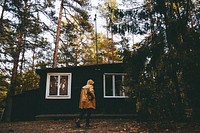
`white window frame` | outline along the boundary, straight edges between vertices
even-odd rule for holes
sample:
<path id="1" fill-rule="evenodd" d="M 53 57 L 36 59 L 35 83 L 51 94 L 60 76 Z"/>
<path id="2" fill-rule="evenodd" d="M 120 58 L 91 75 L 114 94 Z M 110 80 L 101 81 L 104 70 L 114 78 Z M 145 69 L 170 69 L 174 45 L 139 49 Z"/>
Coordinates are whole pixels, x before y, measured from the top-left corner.
<path id="1" fill-rule="evenodd" d="M 104 98 L 127 98 L 129 97 L 125 95 L 119 96 L 115 96 L 115 77 L 117 74 L 117 76 L 121 75 L 122 77 L 122 81 L 123 79 L 122 83 L 124 80 L 124 76 L 128 75 L 125 73 L 104 73 L 103 76 L 103 84 L 104 94 Z M 112 85 L 113 95 L 111 96 L 107 96 L 106 93 L 106 75 L 111 75 L 112 77 Z"/>
<path id="2" fill-rule="evenodd" d="M 70 73 L 47 73 L 46 86 L 46 91 L 45 98 L 48 99 L 71 99 L 71 85 L 72 81 L 71 83 L 72 78 L 72 74 Z M 69 95 L 61 95 L 59 94 L 60 90 L 58 89 L 57 92 L 58 90 L 58 94 L 56 95 L 49 95 L 50 91 L 50 77 L 53 76 L 58 76 L 58 87 L 59 89 L 60 87 L 60 77 L 63 76 L 67 76 L 68 78 L 68 90 L 67 94 Z"/>

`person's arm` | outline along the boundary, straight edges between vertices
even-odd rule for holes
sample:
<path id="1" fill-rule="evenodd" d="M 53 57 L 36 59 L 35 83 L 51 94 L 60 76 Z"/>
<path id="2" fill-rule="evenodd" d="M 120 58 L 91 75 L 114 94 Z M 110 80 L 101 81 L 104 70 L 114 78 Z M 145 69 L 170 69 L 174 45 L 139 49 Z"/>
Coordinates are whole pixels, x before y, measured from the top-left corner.
<path id="1" fill-rule="evenodd" d="M 87 93 L 84 88 L 83 90 L 82 88 L 81 93 L 81 101 L 86 101 L 87 99 Z"/>
<path id="2" fill-rule="evenodd" d="M 93 100 L 95 97 L 93 86 L 92 85 L 89 89 L 88 87 L 88 92 L 89 100 Z"/>

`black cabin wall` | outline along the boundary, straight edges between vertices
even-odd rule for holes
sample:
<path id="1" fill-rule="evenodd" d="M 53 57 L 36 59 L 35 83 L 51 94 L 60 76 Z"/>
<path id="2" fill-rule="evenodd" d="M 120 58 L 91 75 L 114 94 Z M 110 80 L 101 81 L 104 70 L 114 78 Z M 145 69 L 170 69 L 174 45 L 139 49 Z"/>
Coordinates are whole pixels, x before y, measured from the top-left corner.
<path id="1" fill-rule="evenodd" d="M 135 101 L 125 98 L 104 98 L 103 89 L 103 73 L 120 73 L 124 72 L 124 68 L 123 68 L 122 64 L 106 64 L 102 65 L 82 66 L 78 67 L 56 68 L 52 68 L 40 69 L 36 71 L 40 76 L 40 88 L 34 91 L 31 91 L 15 96 L 14 97 L 12 118 L 16 120 L 21 119 L 21 120 L 26 119 L 34 119 L 34 116 L 44 114 L 74 114 L 79 113 L 79 97 L 81 89 L 86 83 L 88 79 L 93 79 L 95 83 L 94 86 L 95 91 L 97 108 L 93 113 L 104 114 L 109 113 L 113 114 L 134 113 L 136 112 Z M 45 99 L 47 73 L 54 73 L 72 73 L 72 78 L 71 99 Z"/>
<path id="2" fill-rule="evenodd" d="M 103 93 L 103 74 L 106 73 L 120 73 L 124 71 L 124 69 L 121 64 L 109 64 L 105 65 L 98 65 L 82 67 L 63 68 L 55 69 L 47 69 L 46 71 L 42 71 L 40 74 L 41 79 L 40 98 L 39 114 L 61 114 L 74 113 L 78 113 L 79 111 L 79 97 L 81 89 L 86 83 L 88 79 L 93 79 L 95 83 L 94 85 L 96 98 L 97 106 L 97 110 L 96 108 L 95 113 L 134 113 L 135 111 L 135 103 L 125 98 L 104 98 Z M 72 82 L 71 95 L 71 99 L 45 99 L 46 85 L 46 76 L 48 72 L 53 72 L 58 73 L 63 72 L 68 73 L 72 73 Z"/>
<path id="3" fill-rule="evenodd" d="M 38 99 L 37 101 L 39 94 L 39 89 L 35 89 L 30 91 L 24 92 L 21 94 L 13 96 L 13 100 L 12 113 L 11 118 L 13 121 L 20 120 L 34 120 L 35 117 L 38 113 Z"/>

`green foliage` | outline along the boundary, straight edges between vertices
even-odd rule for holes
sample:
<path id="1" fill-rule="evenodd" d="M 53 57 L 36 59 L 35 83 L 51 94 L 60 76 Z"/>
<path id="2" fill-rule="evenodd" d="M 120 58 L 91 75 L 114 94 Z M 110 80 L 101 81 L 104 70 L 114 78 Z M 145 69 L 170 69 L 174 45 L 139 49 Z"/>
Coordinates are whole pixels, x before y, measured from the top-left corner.
<path id="1" fill-rule="evenodd" d="M 5 74 L 1 72 L 0 75 L 0 112 L 1 114 L 5 106 L 5 99 L 7 95 L 8 87 L 9 89 L 9 84 L 7 80 L 8 79 L 5 75 Z"/>
<path id="2" fill-rule="evenodd" d="M 90 27 L 92 25 L 85 26 L 87 25 L 79 25 L 75 22 L 71 21 L 72 22 L 68 22 L 64 23 L 63 28 L 63 32 L 64 30 L 63 38 L 66 40 L 61 44 L 59 60 L 58 63 L 63 65 L 61 66 L 76 66 L 82 64 L 84 59 L 81 58 L 81 55 L 84 54 L 85 51 L 81 48 L 83 47 L 87 47 L 88 46 L 87 42 L 89 42 L 91 34 Z M 77 16 L 79 15 L 77 15 L 73 17 L 76 17 L 77 19 L 81 19 L 80 22 L 83 20 Z M 86 31 L 85 28 L 88 28 Z M 83 24 L 82 22 L 81 24 Z M 88 50 L 90 50 L 89 48 Z"/>
<path id="3" fill-rule="evenodd" d="M 141 119 L 155 119 L 159 120 L 162 119 L 179 120 L 185 118 L 185 109 L 192 108 L 193 112 L 193 117 L 196 118 L 199 114 L 199 85 L 198 83 L 200 66 L 198 58 L 200 56 L 199 49 L 200 48 L 199 43 L 200 38 L 198 23 L 190 24 L 199 17 L 192 13 L 194 9 L 198 11 L 195 5 L 192 10 L 189 10 L 187 1 L 178 2 L 172 1 L 168 3 L 158 0 L 154 3 L 151 4 L 153 8 L 151 13 L 152 17 L 148 18 L 152 24 L 150 36 L 144 41 L 134 46 L 133 51 L 126 56 L 124 60 L 127 65 L 127 71 L 129 75 L 129 85 L 132 90 L 132 95 L 135 95 L 137 100 L 137 110 Z M 187 13 L 193 16 L 191 19 Z M 174 9 L 174 12 L 173 12 L 169 9 Z M 155 24 L 154 18 L 157 20 Z M 147 7 L 145 11 L 147 11 Z"/>
<path id="4" fill-rule="evenodd" d="M 33 69 L 34 67 L 35 55 L 38 49 L 43 49 L 48 42 L 43 39 L 42 34 L 45 30 L 42 24 L 43 24 L 39 18 L 38 14 L 39 8 L 43 4 L 38 1 L 33 2 L 28 0 L 23 1 L 5 1 L 2 6 L 2 12 L 0 22 L 1 36 L 0 41 L 1 71 L 6 72 L 4 75 L 8 77 L 7 80 L 9 83 L 9 87 L 7 93 L 7 97 L 6 101 L 7 101 L 5 113 L 5 118 L 8 122 L 11 116 L 10 111 L 11 113 L 12 102 L 10 102 L 13 96 L 17 90 L 19 86 L 21 80 L 17 79 L 23 71 L 25 71 L 27 66 L 31 66 L 27 62 L 31 63 Z M 32 62 L 28 60 L 29 56 L 26 58 L 30 49 L 33 53 Z M 33 87 L 34 81 L 33 84 L 27 84 Z M 43 7 L 42 11 L 45 9 Z"/>
<path id="5" fill-rule="evenodd" d="M 15 94 L 22 93 L 24 91 L 26 91 L 34 89 L 38 89 L 39 87 L 39 79 L 40 81 L 39 74 L 38 76 L 35 72 L 35 70 L 29 70 L 21 74 L 21 76 L 17 78 L 17 83 L 16 87 Z"/>

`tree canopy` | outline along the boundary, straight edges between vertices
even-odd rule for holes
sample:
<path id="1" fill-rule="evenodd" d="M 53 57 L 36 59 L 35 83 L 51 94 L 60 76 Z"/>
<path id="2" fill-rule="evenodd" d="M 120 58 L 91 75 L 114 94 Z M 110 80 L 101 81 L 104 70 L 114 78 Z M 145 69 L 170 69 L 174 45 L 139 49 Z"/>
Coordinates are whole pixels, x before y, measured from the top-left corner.
<path id="1" fill-rule="evenodd" d="M 181 119 L 184 117 L 185 109 L 192 108 L 195 117 L 199 116 L 199 102 L 198 98 L 200 93 L 198 81 L 199 77 L 199 61 L 197 60 L 199 56 L 200 40 L 199 35 L 199 15 L 197 15 L 199 11 L 197 1 L 184 0 L 180 1 L 169 1 L 157 0 L 155 1 L 147 0 L 141 11 L 135 14 L 140 22 L 145 21 L 144 27 L 137 31 L 145 31 L 145 33 L 149 33 L 147 38 L 140 43 L 134 45 L 133 51 L 127 53 L 127 56 L 123 59 L 127 64 L 128 71 L 130 79 L 128 83 L 134 92 L 132 95 L 136 96 L 138 112 L 147 119 Z M 124 30 L 130 30 L 132 23 Z M 135 11 L 134 10 L 130 10 L 128 16 Z"/>

